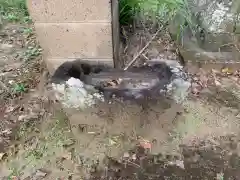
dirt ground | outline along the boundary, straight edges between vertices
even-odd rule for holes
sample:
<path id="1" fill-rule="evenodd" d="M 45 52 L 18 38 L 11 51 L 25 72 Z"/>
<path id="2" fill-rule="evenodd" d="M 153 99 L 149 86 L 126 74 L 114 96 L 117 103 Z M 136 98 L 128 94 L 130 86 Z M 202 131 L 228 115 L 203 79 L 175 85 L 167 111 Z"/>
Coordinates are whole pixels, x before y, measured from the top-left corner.
<path id="1" fill-rule="evenodd" d="M 194 74 L 190 95 L 184 103 L 179 105 L 168 99 L 162 98 L 155 102 L 149 102 L 148 106 L 142 107 L 135 104 L 114 102 L 110 104 L 101 104 L 98 108 L 75 114 L 68 110 L 69 116 L 65 114 L 58 103 L 49 98 L 44 87 L 47 80 L 47 75 L 41 56 L 41 51 L 34 37 L 34 30 L 30 27 L 8 24 L 1 30 L 0 59 L 0 95 L 1 99 L 0 114 L 1 121 L 0 128 L 0 179 L 19 179 L 23 180 L 84 179 L 124 180 L 131 179 L 141 180 L 166 179 L 215 179 L 219 180 L 232 179 L 240 179 L 240 161 L 239 157 L 240 123 L 239 105 L 240 95 L 239 73 L 226 68 L 219 72 L 215 70 L 207 73 L 201 70 Z M 154 55 L 154 48 L 148 51 L 153 59 Z"/>

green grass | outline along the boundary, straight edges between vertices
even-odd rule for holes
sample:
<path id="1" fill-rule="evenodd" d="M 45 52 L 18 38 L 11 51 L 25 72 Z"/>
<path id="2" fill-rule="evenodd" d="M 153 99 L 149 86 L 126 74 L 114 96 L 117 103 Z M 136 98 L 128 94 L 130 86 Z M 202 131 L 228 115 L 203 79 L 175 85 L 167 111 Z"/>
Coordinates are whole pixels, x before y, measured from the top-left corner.
<path id="1" fill-rule="evenodd" d="M 156 19 L 157 21 L 164 22 L 169 21 L 173 19 L 177 16 L 188 22 L 191 22 L 191 16 L 187 1 L 185 0 L 120 0 L 119 6 L 120 12 L 120 23 L 124 23 L 137 16 L 138 16 L 138 13 L 142 14 L 146 17 L 150 18 L 151 19 Z"/>
<path id="2" fill-rule="evenodd" d="M 178 35 L 184 28 L 189 27 L 194 33 L 194 26 L 195 26 L 192 20 L 192 15 L 188 5 L 187 0 L 120 0 L 119 4 L 120 18 L 120 24 L 123 25 L 129 24 L 133 22 L 135 20 L 143 20 L 143 22 L 151 22 L 165 25 L 174 22 L 174 27 L 175 25 L 178 30 Z"/>
<path id="3" fill-rule="evenodd" d="M 119 8 L 120 18 L 119 16 L 120 24 L 123 25 L 127 25 L 131 23 L 134 19 L 138 12 L 141 11 L 140 6 L 139 4 L 140 0 L 119 0 Z"/>
<path id="4" fill-rule="evenodd" d="M 13 175 L 19 177 L 25 173 L 34 172 L 38 169 L 46 166 L 50 162 L 55 165 L 56 158 L 68 153 L 68 149 L 66 147 L 74 143 L 68 122 L 68 120 L 63 112 L 59 112 L 55 112 L 55 117 L 49 119 L 40 125 L 32 124 L 26 125 L 21 127 L 19 131 L 19 136 L 21 144 L 17 147 L 17 153 L 13 152 L 12 154 L 8 152 L 8 159 L 2 164 L 2 168 L 6 171 L 4 171 L 10 180 Z M 35 133 L 36 129 L 37 125 L 39 133 Z"/>
<path id="5" fill-rule="evenodd" d="M 0 0 L 0 14 L 3 19 L 12 22 L 28 22 L 30 20 L 26 4 L 26 0 Z"/>

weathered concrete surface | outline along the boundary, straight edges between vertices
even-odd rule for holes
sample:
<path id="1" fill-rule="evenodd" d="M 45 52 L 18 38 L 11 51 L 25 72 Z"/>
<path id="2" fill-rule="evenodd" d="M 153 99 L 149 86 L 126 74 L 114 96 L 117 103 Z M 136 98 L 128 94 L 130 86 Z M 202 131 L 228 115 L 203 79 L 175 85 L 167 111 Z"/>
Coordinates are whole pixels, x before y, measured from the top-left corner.
<path id="1" fill-rule="evenodd" d="M 74 58 L 78 57 L 85 58 L 111 58 L 112 54 L 111 33 L 111 24 L 94 24 L 72 23 L 70 24 L 66 23 L 57 24 L 59 23 L 54 24 L 36 23 L 35 27 L 38 35 L 41 46 L 44 48 L 46 54 L 50 57 L 54 58 L 58 57 L 65 58 Z"/>
<path id="2" fill-rule="evenodd" d="M 28 1 L 28 6 L 31 14 L 35 21 L 45 23 L 51 23 L 56 22 L 61 23 L 65 22 L 67 23 L 72 22 L 91 21 L 106 22 L 110 22 L 111 20 L 111 12 L 110 5 L 109 1 L 105 0 L 99 0 L 101 1 L 93 0 L 70 0 L 66 1 L 60 0 L 48 0 L 44 1 Z"/>
<path id="3" fill-rule="evenodd" d="M 55 68 L 49 70 L 52 71 L 64 61 L 70 60 L 76 58 L 88 59 L 91 61 L 103 61 L 113 65 L 112 27 L 111 22 L 111 3 L 107 0 L 98 1 L 94 0 L 84 0 L 76 1 L 78 0 L 60 1 L 56 0 L 46 1 L 28 1 L 28 2 L 29 11 L 35 23 L 36 33 L 37 33 L 40 44 L 44 50 L 44 55 L 49 68 Z"/>

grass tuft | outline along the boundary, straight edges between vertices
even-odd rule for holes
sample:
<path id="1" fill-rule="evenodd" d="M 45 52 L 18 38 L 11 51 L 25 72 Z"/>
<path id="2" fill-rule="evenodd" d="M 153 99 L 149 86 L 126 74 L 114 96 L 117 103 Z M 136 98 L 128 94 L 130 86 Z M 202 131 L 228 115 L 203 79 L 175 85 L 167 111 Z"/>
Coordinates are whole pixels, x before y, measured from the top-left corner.
<path id="1" fill-rule="evenodd" d="M 0 0 L 0 14 L 3 19 L 12 22 L 28 22 L 30 20 L 28 10 L 26 4 L 26 0 Z"/>
<path id="2" fill-rule="evenodd" d="M 174 22 L 174 26 L 176 26 L 178 30 L 178 34 L 181 35 L 180 34 L 184 29 L 188 27 L 194 34 L 194 28 L 195 26 L 192 20 L 192 14 L 188 5 L 188 4 L 187 0 L 120 0 L 119 4 L 120 14 L 120 24 L 123 25 L 129 24 L 133 22 L 135 20 L 139 21 L 139 20 L 144 23 L 149 22 L 151 22 L 164 25 Z"/>

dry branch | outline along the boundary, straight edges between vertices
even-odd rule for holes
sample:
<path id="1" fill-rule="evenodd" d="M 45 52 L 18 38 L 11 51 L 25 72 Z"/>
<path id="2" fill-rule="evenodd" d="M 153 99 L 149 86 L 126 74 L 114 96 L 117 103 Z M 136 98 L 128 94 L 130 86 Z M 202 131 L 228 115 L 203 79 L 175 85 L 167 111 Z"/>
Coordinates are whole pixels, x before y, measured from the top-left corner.
<path id="1" fill-rule="evenodd" d="M 159 28 L 157 32 L 153 35 L 149 42 L 141 49 L 133 59 L 124 69 L 125 70 L 127 70 L 134 62 L 135 64 L 135 62 L 137 59 L 145 50 L 151 43 L 156 37 L 158 34 L 163 28 L 163 26 Z"/>

